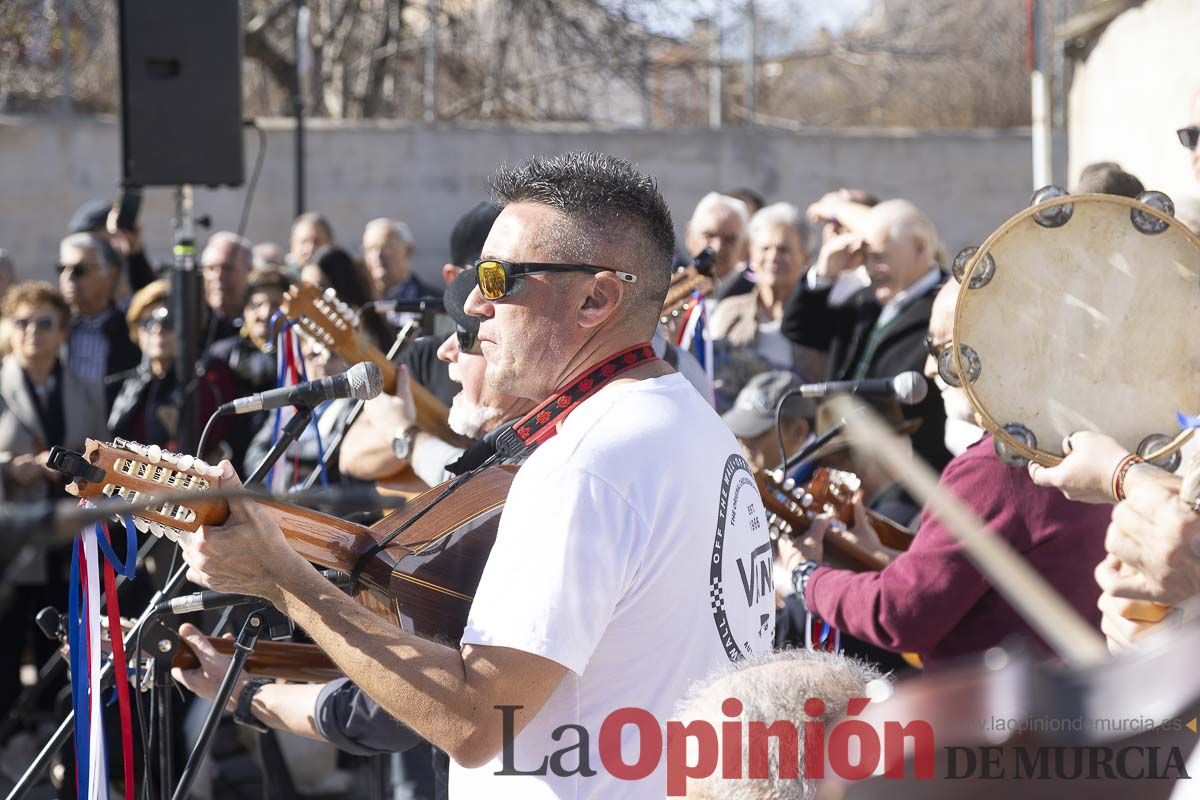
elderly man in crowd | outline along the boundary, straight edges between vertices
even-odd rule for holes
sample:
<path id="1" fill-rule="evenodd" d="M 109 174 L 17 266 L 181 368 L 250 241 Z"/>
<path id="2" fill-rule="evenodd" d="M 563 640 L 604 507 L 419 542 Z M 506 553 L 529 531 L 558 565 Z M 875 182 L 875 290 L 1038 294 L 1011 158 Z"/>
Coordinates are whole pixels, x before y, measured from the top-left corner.
<path id="1" fill-rule="evenodd" d="M 110 376 L 131 370 L 140 363 L 141 353 L 130 338 L 128 328 L 114 301 L 114 292 L 120 276 L 121 258 L 105 239 L 91 233 L 77 233 L 67 237 L 60 243 L 58 272 L 60 291 L 72 310 L 72 317 L 68 345 L 68 366 L 74 374 L 85 380 L 99 382 Z M 120 386 L 119 381 L 112 381 L 105 388 L 106 409 L 110 409 Z"/>
<path id="2" fill-rule="evenodd" d="M 745 203 L 732 197 L 715 192 L 711 192 L 702 198 L 696 207 L 686 227 L 685 242 L 688 259 L 694 257 L 706 248 L 711 248 L 716 255 L 713 265 L 713 275 L 716 283 L 714 297 L 720 298 L 733 293 L 749 291 L 753 284 L 746 280 L 740 280 L 743 274 L 739 268 L 745 256 L 746 229 L 749 221 L 749 215 Z"/>
<path id="3" fill-rule="evenodd" d="M 247 284 L 253 261 L 251 242 L 233 232 L 220 231 L 211 235 L 201 255 L 200 262 L 203 278 L 205 301 L 218 320 L 236 328 L 242 313 L 246 296 Z"/>
<path id="4" fill-rule="evenodd" d="M 331 224 L 325 216 L 316 212 L 308 212 L 298 216 L 294 221 L 290 232 L 288 259 L 292 268 L 297 272 L 309 262 L 317 251 L 334 243 L 335 237 Z"/>
<path id="5" fill-rule="evenodd" d="M 438 292 L 422 281 L 411 269 L 411 261 L 414 250 L 414 240 L 409 226 L 402 221 L 379 218 L 368 223 L 364 230 L 362 242 L 363 258 L 380 297 L 385 300 L 417 300 L 421 298 L 437 296 Z"/>
<path id="6" fill-rule="evenodd" d="M 903 200 L 890 200 L 868 209 L 849 202 L 845 219 L 858 218 L 852 229 L 828 240 L 784 312 L 782 331 L 793 342 L 828 354 L 827 377 L 833 380 L 888 378 L 907 371 L 921 371 L 926 359 L 926 337 L 934 297 L 943 277 L 936 259 L 941 246 L 935 226 L 915 205 Z M 903 409 L 906 417 L 924 420 L 914 437 L 915 451 L 938 470 L 950 459 L 943 443 L 945 416 L 939 397 L 931 391 L 923 402 Z M 846 298 L 835 296 L 835 283 L 841 275 L 853 272 L 865 264 L 871 284 Z"/>

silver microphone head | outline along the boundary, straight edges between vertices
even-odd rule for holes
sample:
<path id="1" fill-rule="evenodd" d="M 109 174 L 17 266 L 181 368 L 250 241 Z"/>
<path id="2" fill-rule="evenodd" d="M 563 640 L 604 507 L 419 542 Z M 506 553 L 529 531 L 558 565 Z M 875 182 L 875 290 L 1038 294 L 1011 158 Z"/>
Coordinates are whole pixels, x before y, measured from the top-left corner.
<path id="1" fill-rule="evenodd" d="M 382 374 L 378 366 L 371 362 L 360 362 L 345 372 L 350 388 L 349 398 L 361 400 L 369 400 L 379 395 L 382 390 Z"/>
<path id="2" fill-rule="evenodd" d="M 904 405 L 913 405 L 921 403 L 926 397 L 928 392 L 928 383 L 924 376 L 915 371 L 910 371 L 897 375 L 893 380 L 893 388 L 899 402 Z"/>

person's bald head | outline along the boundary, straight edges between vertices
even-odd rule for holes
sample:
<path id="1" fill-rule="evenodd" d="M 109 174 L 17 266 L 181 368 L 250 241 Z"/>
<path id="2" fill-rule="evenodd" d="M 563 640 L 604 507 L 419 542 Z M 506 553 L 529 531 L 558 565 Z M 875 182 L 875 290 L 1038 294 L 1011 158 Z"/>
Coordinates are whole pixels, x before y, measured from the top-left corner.
<path id="1" fill-rule="evenodd" d="M 870 209 L 863 224 L 861 233 L 867 252 L 866 264 L 877 302 L 884 304 L 929 272 L 935 265 L 940 242 L 936 229 L 931 220 L 913 204 L 905 200 L 896 199 L 883 202 Z"/>

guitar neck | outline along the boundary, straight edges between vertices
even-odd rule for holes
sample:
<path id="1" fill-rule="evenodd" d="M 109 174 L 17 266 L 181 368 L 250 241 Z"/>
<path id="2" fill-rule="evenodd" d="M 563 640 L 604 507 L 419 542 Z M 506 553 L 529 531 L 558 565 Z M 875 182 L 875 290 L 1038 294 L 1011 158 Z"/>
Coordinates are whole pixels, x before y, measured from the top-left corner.
<path id="1" fill-rule="evenodd" d="M 288 642 L 278 642 L 259 640 L 248 657 L 244 667 L 245 672 L 255 677 L 269 678 L 308 683 L 330 681 L 342 676 L 342 672 L 326 654 L 316 645 Z M 200 662 L 193 650 L 183 641 L 171 665 L 186 670 L 198 667 Z M 234 640 L 215 637 L 206 637 L 209 644 L 219 653 L 226 656 L 233 656 L 235 645 Z"/>

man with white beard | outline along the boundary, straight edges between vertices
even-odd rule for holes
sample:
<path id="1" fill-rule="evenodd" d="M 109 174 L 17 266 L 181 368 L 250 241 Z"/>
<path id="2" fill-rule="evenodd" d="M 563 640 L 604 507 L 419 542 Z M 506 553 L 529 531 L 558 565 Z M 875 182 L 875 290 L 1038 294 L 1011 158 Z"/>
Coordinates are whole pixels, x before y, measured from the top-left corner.
<path id="1" fill-rule="evenodd" d="M 487 364 L 475 341 L 480 320 L 465 314 L 463 304 L 475 286 L 475 271 L 462 271 L 447 287 L 443 298 L 446 311 L 456 323 L 456 331 L 438 347 L 438 359 L 448 364 L 450 378 L 462 386 L 451 402 L 448 419 L 451 430 L 478 443 L 466 451 L 419 428 L 415 423 L 415 407 L 412 399 L 407 366 L 400 366 L 395 394 L 379 396 L 367 402 L 358 422 L 348 432 L 340 453 L 339 466 L 342 473 L 361 480 L 379 480 L 395 474 L 407 463 L 422 481 L 431 486 L 478 464 L 492 452 L 492 444 L 487 434 L 501 430 L 503 422 L 516 420 L 533 409 L 533 401 L 496 391 L 483 379 Z"/>

